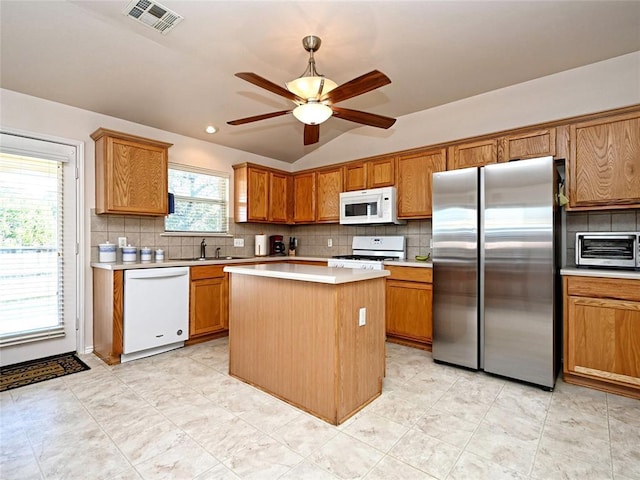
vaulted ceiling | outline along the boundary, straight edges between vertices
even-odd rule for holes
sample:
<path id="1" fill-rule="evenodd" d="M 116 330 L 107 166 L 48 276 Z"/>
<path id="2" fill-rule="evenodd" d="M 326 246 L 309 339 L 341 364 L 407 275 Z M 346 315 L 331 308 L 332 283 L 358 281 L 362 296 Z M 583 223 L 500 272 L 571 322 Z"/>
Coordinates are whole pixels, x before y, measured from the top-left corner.
<path id="1" fill-rule="evenodd" d="M 300 40 L 311 33 L 322 38 L 322 46 L 315 56 L 318 71 L 340 84 L 377 68 L 391 78 L 392 84 L 343 102 L 339 106 L 397 117 L 525 81 L 640 50 L 640 1 L 627 1 L 188 1 L 164 0 L 159 3 L 185 18 L 166 36 L 122 14 L 129 1 L 0 1 L 0 87 L 288 162 L 293 162 L 352 128 L 368 128 L 334 117 L 322 124 L 319 144 L 303 146 L 303 125 L 290 115 L 238 126 L 226 125 L 229 120 L 292 108 L 292 102 L 235 77 L 235 72 L 254 72 L 280 85 L 301 75 L 309 58 Z M 203 130 L 211 124 L 220 130 L 211 136 Z"/>

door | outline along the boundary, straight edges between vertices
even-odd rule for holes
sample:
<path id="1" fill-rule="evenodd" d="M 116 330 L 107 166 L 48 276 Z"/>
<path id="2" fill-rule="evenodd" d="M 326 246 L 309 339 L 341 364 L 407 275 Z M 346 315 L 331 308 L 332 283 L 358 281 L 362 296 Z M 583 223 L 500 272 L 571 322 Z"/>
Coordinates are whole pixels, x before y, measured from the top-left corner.
<path id="1" fill-rule="evenodd" d="M 552 156 L 516 162 L 491 165 L 484 168 L 484 348 L 484 369 L 488 372 L 552 388 L 555 382 L 554 357 L 554 295 L 555 279 L 554 244 L 554 181 Z"/>
<path id="2" fill-rule="evenodd" d="M 433 356 L 434 360 L 475 369 L 479 369 L 479 301 L 478 262 L 479 258 L 478 239 L 478 198 L 479 172 L 477 168 L 469 168 L 433 174 L 433 333 Z"/>
<path id="3" fill-rule="evenodd" d="M 2 132 L 0 146 L 0 364 L 7 365 L 77 350 L 79 267 L 78 258 L 78 222 L 77 173 L 79 146 L 61 141 L 42 140 L 8 132 Z"/>

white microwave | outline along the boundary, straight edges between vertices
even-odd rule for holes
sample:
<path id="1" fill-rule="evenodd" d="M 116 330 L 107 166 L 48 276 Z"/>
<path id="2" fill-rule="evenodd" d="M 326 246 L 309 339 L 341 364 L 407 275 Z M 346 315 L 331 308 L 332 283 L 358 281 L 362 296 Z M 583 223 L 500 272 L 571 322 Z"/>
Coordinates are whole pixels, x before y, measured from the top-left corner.
<path id="1" fill-rule="evenodd" d="M 384 187 L 382 188 L 346 192 L 340 193 L 340 223 L 349 225 L 376 224 L 403 224 L 407 222 L 397 219 L 397 193 L 395 187 Z"/>

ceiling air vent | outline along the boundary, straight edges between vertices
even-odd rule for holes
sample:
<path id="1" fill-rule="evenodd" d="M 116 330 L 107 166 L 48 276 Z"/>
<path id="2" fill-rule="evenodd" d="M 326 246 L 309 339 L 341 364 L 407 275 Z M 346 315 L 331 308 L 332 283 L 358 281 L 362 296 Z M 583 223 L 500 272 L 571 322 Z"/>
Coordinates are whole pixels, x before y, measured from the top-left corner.
<path id="1" fill-rule="evenodd" d="M 148 0 L 132 0 L 123 11 L 123 14 L 128 16 L 139 22 L 164 34 L 166 34 L 185 18 L 158 3 Z"/>

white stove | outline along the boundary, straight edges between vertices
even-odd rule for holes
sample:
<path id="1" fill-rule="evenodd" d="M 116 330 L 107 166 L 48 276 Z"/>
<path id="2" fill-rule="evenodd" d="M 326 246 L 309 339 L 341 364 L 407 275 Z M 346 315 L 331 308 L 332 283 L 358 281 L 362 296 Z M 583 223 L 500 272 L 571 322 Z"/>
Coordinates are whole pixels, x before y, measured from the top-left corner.
<path id="1" fill-rule="evenodd" d="M 352 255 L 341 255 L 330 258 L 327 265 L 329 267 L 366 269 L 373 270 L 383 270 L 383 261 L 388 260 L 405 260 L 405 237 L 401 236 L 354 236 L 352 243 Z"/>

